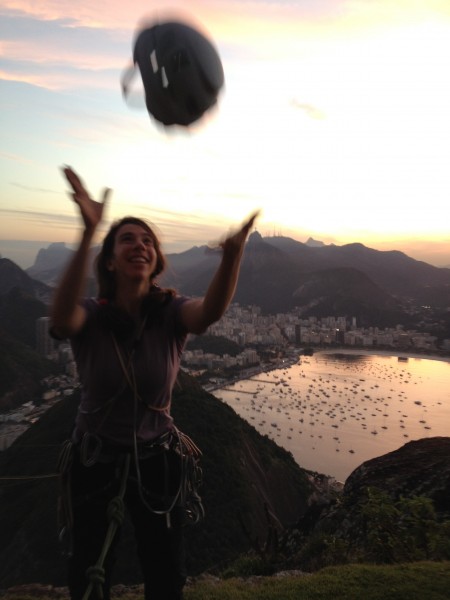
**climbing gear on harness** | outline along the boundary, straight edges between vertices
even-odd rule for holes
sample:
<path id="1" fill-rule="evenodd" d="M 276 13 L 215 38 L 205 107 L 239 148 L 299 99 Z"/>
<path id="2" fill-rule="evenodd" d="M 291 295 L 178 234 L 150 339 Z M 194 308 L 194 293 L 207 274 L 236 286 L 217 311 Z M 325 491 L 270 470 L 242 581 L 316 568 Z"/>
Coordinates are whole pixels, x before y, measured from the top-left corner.
<path id="1" fill-rule="evenodd" d="M 134 352 L 134 346 L 127 358 L 128 358 L 126 362 L 123 356 L 116 338 L 113 332 L 111 332 L 114 346 L 118 359 L 126 380 L 131 391 L 133 392 L 135 401 L 139 401 L 145 404 L 145 406 L 151 410 L 158 412 L 163 412 L 169 410 L 171 403 L 169 398 L 167 404 L 161 407 L 157 407 L 149 404 L 142 399 L 138 392 L 134 369 L 132 361 Z M 145 326 L 145 319 L 141 329 L 141 332 Z M 138 340 L 141 334 L 139 334 Z"/>
<path id="2" fill-rule="evenodd" d="M 202 470 L 200 463 L 202 452 L 188 435 L 175 428 L 151 442 L 127 448 L 108 443 L 93 434 L 85 434 L 79 444 L 74 444 L 70 439 L 63 443 L 58 462 L 59 482 L 58 515 L 58 529 L 60 542 L 65 545 L 63 553 L 69 556 L 72 554 L 72 540 L 73 514 L 71 484 L 71 469 L 75 448 L 79 455 L 80 463 L 87 468 L 97 463 L 110 463 L 118 460 L 124 456 L 133 457 L 133 464 L 136 473 L 135 477 L 142 502 L 152 513 L 166 515 L 167 524 L 170 528 L 170 513 L 175 506 L 183 508 L 187 523 L 195 524 L 203 519 L 205 513 L 199 492 L 202 481 Z M 162 454 L 165 464 L 165 492 L 163 496 L 157 495 L 158 507 L 154 502 L 155 495 L 143 484 L 140 464 L 147 459 Z M 171 486 L 173 491 L 169 494 L 170 472 L 166 455 L 170 450 L 179 458 L 179 479 L 176 485 Z"/>
<path id="3" fill-rule="evenodd" d="M 73 442 L 70 440 L 66 440 L 61 449 L 57 464 L 57 470 L 59 474 L 59 490 L 57 506 L 57 520 L 60 543 L 65 545 L 65 551 L 62 553 L 70 556 L 72 553 L 72 541 L 73 521 L 72 502 L 71 483 L 70 468 L 72 464 L 73 456 Z"/>
<path id="4" fill-rule="evenodd" d="M 130 454 L 122 455 L 121 473 L 119 494 L 110 501 L 107 510 L 108 529 L 102 549 L 96 564 L 88 568 L 86 573 L 89 583 L 82 600 L 88 600 L 90 595 L 94 588 L 96 589 L 98 598 L 103 598 L 103 591 L 102 586 L 105 581 L 105 571 L 103 565 L 117 530 L 122 523 L 124 518 L 124 504 L 123 499 L 125 495 L 130 463 Z"/>
<path id="5" fill-rule="evenodd" d="M 142 481 L 137 445 L 135 439 L 135 464 L 139 494 L 144 505 L 155 514 L 165 515 L 168 528 L 170 528 L 170 512 L 177 506 L 183 507 L 188 522 L 196 524 L 203 518 L 205 513 L 198 490 L 202 481 L 202 470 L 199 463 L 202 452 L 188 435 L 175 428 L 173 432 L 169 432 L 171 439 L 167 441 L 168 447 L 176 453 L 180 461 L 180 469 L 179 482 L 175 493 L 169 496 L 168 465 L 166 455 L 164 455 L 165 461 L 165 492 L 164 496 L 165 506 L 159 509 L 151 505 L 149 500 L 145 497 L 146 489 Z"/>

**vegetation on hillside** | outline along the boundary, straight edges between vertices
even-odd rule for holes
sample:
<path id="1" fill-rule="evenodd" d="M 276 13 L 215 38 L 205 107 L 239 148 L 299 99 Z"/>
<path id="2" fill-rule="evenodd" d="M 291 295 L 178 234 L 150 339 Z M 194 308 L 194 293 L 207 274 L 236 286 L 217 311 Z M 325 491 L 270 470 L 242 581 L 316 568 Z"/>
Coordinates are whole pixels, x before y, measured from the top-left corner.
<path id="1" fill-rule="evenodd" d="M 363 600 L 448 600 L 450 585 L 450 562 L 419 562 L 410 564 L 385 566 L 373 565 L 350 565 L 338 567 L 329 567 L 313 574 L 284 572 L 275 577 L 223 579 L 206 577 L 201 577 L 190 582 L 185 590 L 185 600 Z M 31 600 L 39 596 L 40 600 L 64 600 L 68 598 L 67 590 L 30 587 L 26 586 L 6 591 L 3 596 L 4 600 Z M 137 586 L 131 589 L 118 586 L 112 590 L 112 598 L 119 598 L 123 600 L 137 600 L 142 598 L 142 586 Z"/>
<path id="2" fill-rule="evenodd" d="M 48 315 L 48 309 L 46 305 L 22 289 L 15 287 L 7 293 L 0 296 L 0 324 L 2 329 L 9 334 L 12 338 L 25 344 L 32 348 L 36 348 L 36 320 L 41 317 Z"/>
<path id="3" fill-rule="evenodd" d="M 352 513 L 352 518 L 357 522 L 357 526 L 347 530 L 340 525 L 334 530 L 319 525 L 314 531 L 306 534 L 295 527 L 287 531 L 283 539 L 269 549 L 260 550 L 255 547 L 252 552 L 242 555 L 223 572 L 224 577 L 234 577 L 256 575 L 269 575 L 285 569 L 299 569 L 303 571 L 312 572 L 330 566 L 359 563 L 376 564 L 398 564 L 419 561 L 450 561 L 450 521 L 437 516 L 432 500 L 425 496 L 402 497 L 396 500 L 383 491 L 376 488 L 367 488 L 365 500 L 359 505 L 356 513 Z"/>
<path id="4" fill-rule="evenodd" d="M 25 402 L 35 399 L 40 390 L 40 381 L 49 374 L 55 373 L 59 370 L 59 366 L 36 353 L 36 320 L 47 314 L 48 310 L 44 304 L 22 289 L 15 287 L 5 294 L 0 295 L 0 412 L 11 410 Z"/>
<path id="5" fill-rule="evenodd" d="M 201 350 L 205 353 L 210 353 L 222 356 L 226 354 L 230 356 L 235 356 L 242 352 L 242 346 L 222 336 L 216 336 L 204 334 L 200 336 L 191 336 L 188 341 L 187 345 L 187 349 L 192 351 L 195 350 Z"/>
<path id="6" fill-rule="evenodd" d="M 59 365 L 41 356 L 26 344 L 19 341 L 0 329 L 0 412 L 7 412 L 28 401 L 35 399 L 40 390 L 40 381 L 48 375 L 55 373 L 59 370 Z"/>

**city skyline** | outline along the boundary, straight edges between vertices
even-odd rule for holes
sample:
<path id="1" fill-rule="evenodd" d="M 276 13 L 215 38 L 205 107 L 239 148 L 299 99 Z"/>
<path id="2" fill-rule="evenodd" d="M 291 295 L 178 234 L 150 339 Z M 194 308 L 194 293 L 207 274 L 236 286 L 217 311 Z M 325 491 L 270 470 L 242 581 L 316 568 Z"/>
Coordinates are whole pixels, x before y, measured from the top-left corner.
<path id="1" fill-rule="evenodd" d="M 216 110 L 192 130 L 165 132 L 151 120 L 143 107 L 139 111 L 123 102 L 119 81 L 130 60 L 133 38 L 138 27 L 168 16 L 156 2 L 101 3 L 4 0 L 0 8 L 0 76 L 3 144 L 0 153 L 0 253 L 9 258 L 3 240 L 71 244 L 78 238 L 79 220 L 58 168 L 65 162 L 77 169 L 96 198 L 105 185 L 114 189 L 103 230 L 117 216 L 132 213 L 147 218 L 158 227 L 166 252 L 177 252 L 216 240 L 258 207 L 263 211 L 255 227 L 264 236 L 277 232 L 304 242 L 310 237 L 339 245 L 358 241 L 377 250 L 400 250 L 414 258 L 440 266 L 450 266 L 450 238 L 447 222 L 450 181 L 446 159 L 450 148 L 450 89 L 446 75 L 450 44 L 450 4 L 441 0 L 410 2 L 402 0 L 292 2 L 201 0 L 190 2 L 188 14 L 180 1 L 170 5 L 176 17 L 205 29 L 219 50 L 224 65 L 226 85 Z"/>

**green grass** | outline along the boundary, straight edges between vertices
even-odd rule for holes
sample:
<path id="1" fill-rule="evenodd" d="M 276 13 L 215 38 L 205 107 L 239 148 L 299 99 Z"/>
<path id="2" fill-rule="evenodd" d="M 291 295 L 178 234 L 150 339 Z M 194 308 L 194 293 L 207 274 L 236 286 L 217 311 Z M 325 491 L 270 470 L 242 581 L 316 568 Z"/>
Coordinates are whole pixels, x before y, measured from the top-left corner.
<path id="1" fill-rule="evenodd" d="M 272 577 L 254 577 L 247 579 L 199 579 L 185 589 L 185 600 L 414 600 L 450 600 L 450 561 L 445 562 L 422 562 L 399 565 L 352 565 L 329 567 L 312 574 L 276 576 Z M 4 600 L 32 600 L 36 595 L 7 592 L 3 595 Z M 142 597 L 142 589 L 137 593 L 120 593 L 121 600 L 136 600 Z M 65 596 L 53 594 L 39 594 L 40 600 L 54 600 Z"/>
<path id="2" fill-rule="evenodd" d="M 329 567 L 310 575 L 252 578 L 246 581 L 234 579 L 222 581 L 218 584 L 199 581 L 194 587 L 186 590 L 186 600 L 346 600 L 448 600 L 450 596 L 450 562 L 436 563 L 424 562 L 392 566 L 349 565 L 340 567 Z"/>

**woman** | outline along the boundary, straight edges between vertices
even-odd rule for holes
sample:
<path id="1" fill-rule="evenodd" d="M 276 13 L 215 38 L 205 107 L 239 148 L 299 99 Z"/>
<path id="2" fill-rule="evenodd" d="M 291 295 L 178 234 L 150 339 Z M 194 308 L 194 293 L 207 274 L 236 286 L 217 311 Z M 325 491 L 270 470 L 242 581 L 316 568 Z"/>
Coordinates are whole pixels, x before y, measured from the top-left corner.
<path id="1" fill-rule="evenodd" d="M 203 299 L 190 299 L 159 288 L 155 280 L 166 266 L 159 242 L 151 228 L 143 220 L 127 217 L 111 226 L 96 262 L 99 290 L 99 299 L 83 299 L 91 244 L 103 214 L 110 190 L 105 190 L 102 202 L 92 201 L 78 175 L 68 166 L 64 172 L 80 211 L 84 226 L 79 246 L 56 291 L 51 313 L 52 331 L 57 338 L 70 338 L 82 387 L 82 395 L 73 434 L 62 477 L 71 496 L 63 502 L 68 508 L 71 536 L 68 579 L 72 599 L 77 600 L 92 594 L 108 599 L 114 557 L 115 533 L 121 523 L 123 503 L 127 508 L 135 529 L 138 554 L 144 577 L 146 599 L 180 600 L 186 578 L 182 527 L 187 515 L 201 510 L 192 476 L 198 450 L 189 438 L 177 430 L 170 414 L 171 393 L 178 372 L 182 350 L 189 333 L 200 334 L 223 315 L 234 294 L 245 241 L 257 215 L 252 216 L 241 228 L 222 243 L 222 259 Z"/>

